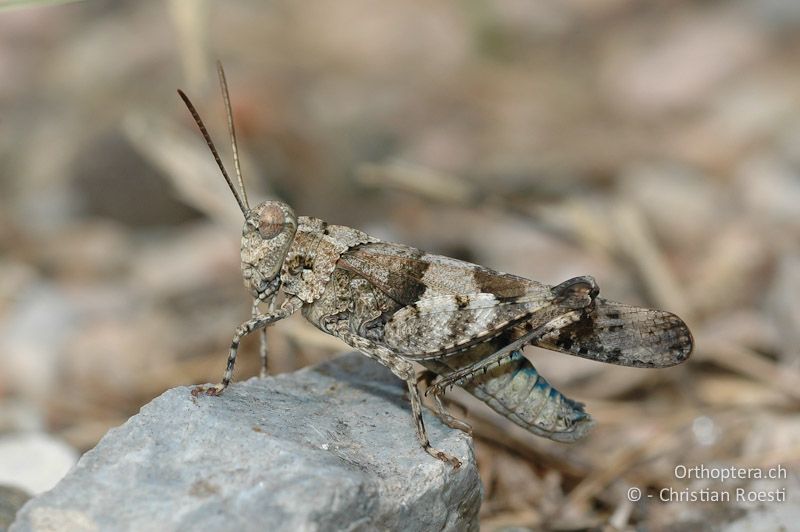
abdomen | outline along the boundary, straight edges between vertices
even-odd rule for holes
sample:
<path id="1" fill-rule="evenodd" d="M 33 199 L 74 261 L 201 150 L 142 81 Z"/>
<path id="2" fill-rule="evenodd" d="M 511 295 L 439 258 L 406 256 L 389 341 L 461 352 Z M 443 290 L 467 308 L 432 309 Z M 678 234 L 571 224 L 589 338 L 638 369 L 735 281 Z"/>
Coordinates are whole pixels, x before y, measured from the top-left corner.
<path id="1" fill-rule="evenodd" d="M 584 436 L 593 423 L 589 414 L 584 411 L 583 405 L 566 397 L 553 387 L 540 375 L 532 364 L 517 351 L 512 360 L 478 375 L 460 386 L 465 390 L 514 423 L 537 435 L 561 442 L 572 442 Z M 421 361 L 422 365 L 440 375 L 444 375 L 467 366 L 487 356 L 506 345 L 501 339 L 495 339 L 465 352 L 441 359 Z"/>

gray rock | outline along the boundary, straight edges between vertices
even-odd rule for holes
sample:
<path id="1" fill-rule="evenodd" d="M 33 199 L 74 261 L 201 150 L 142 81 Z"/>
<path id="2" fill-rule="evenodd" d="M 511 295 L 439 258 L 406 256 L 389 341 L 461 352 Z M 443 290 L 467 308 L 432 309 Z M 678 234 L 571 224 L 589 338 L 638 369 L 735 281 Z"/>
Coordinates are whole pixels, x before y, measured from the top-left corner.
<path id="1" fill-rule="evenodd" d="M 457 470 L 425 453 L 417 442 L 403 384 L 380 365 L 355 352 L 326 363 L 291 374 L 233 383 L 221 397 L 192 397 L 188 387 L 173 388 L 141 409 L 140 413 L 106 435 L 53 490 L 34 499 L 22 508 L 10 530 L 160 530 L 452 530 L 477 529 L 477 515 L 481 500 L 481 489 L 469 436 L 447 427 L 427 411 L 424 416 L 433 444 L 458 457 L 464 464 Z"/>

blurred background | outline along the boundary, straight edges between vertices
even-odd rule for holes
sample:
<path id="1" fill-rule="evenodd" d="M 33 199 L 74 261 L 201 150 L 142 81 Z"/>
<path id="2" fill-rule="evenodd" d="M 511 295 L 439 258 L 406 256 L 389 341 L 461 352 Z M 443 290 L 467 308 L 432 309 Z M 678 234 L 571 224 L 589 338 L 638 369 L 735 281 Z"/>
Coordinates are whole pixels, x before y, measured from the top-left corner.
<path id="1" fill-rule="evenodd" d="M 485 495 L 481 516 L 484 530 L 512 528 L 577 530 L 596 527 L 678 529 L 788 523 L 792 503 L 742 504 L 658 502 L 659 489 L 733 489 L 738 486 L 787 489 L 787 498 L 800 497 L 800 72 L 800 4 L 791 0 L 689 1 L 579 0 L 374 3 L 362 0 L 149 2 L 90 0 L 74 3 L 0 2 L 0 485 L 0 515 L 29 495 L 48 488 L 109 429 L 170 387 L 219 380 L 234 327 L 249 316 L 250 303 L 239 273 L 240 212 L 175 89 L 181 87 L 194 99 L 231 171 L 230 149 L 213 61 L 225 64 L 251 203 L 269 197 L 288 201 L 298 213 L 360 228 L 377 236 L 554 284 L 577 275 L 592 274 L 606 298 L 671 310 L 688 321 L 698 344 L 692 359 L 681 367 L 656 371 L 614 367 L 530 348 L 525 352 L 555 386 L 586 405 L 598 424 L 588 439 L 570 446 L 534 437 L 456 392 L 453 410 L 473 423 Z M 270 328 L 270 372 L 287 372 L 328 358 L 348 348 L 295 317 Z M 699 465 L 786 466 L 789 478 L 761 483 L 676 479 L 674 467 Z M 258 375 L 257 338 L 244 341 L 235 378 Z M 631 503 L 625 493 L 634 486 L 657 498 Z"/>

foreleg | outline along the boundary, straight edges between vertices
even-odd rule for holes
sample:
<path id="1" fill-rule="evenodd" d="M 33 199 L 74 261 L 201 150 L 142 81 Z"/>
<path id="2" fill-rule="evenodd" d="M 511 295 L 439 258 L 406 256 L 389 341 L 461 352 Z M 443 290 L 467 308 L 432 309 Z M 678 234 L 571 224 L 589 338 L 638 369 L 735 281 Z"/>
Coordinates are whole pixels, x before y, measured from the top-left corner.
<path id="1" fill-rule="evenodd" d="M 279 309 L 275 311 L 253 317 L 236 328 L 231 344 L 225 372 L 220 383 L 209 388 L 202 386 L 196 387 L 192 392 L 193 395 L 204 393 L 208 395 L 219 395 L 229 385 L 232 375 L 238 351 L 240 340 L 252 332 L 289 316 L 296 311 L 302 306 L 302 301 L 295 297 L 291 297 L 283 302 Z"/>

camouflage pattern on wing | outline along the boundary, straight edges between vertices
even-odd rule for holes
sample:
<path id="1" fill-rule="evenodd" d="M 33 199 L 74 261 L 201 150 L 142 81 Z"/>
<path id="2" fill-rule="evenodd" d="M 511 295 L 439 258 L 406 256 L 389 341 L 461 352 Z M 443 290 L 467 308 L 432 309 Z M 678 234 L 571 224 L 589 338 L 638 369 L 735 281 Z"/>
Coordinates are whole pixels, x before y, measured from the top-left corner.
<path id="1" fill-rule="evenodd" d="M 427 297 L 489 293 L 501 299 L 526 295 L 532 297 L 538 294 L 543 300 L 550 296 L 550 286 L 521 277 L 492 270 L 478 265 L 439 255 L 429 254 L 408 246 L 384 242 L 378 242 L 356 246 L 340 256 L 337 266 L 357 273 L 401 305 L 410 305 Z"/>
<path id="2" fill-rule="evenodd" d="M 479 293 L 462 296 L 440 296 L 425 298 L 413 304 L 405 306 L 392 315 L 384 327 L 384 338 L 386 345 L 402 355 L 413 359 L 444 355 L 497 335 L 504 329 L 523 320 L 533 320 L 549 311 L 553 298 L 543 299 L 537 295 L 499 299 L 492 294 Z"/>
<path id="3" fill-rule="evenodd" d="M 524 278 L 498 272 L 474 264 L 424 252 L 405 246 L 380 242 L 362 245 L 348 251 L 339 260 L 338 267 L 365 277 L 370 283 L 403 307 L 393 313 L 385 324 L 383 338 L 385 345 L 411 360 L 450 355 L 498 334 L 508 327 L 522 323 L 529 329 L 533 329 L 575 308 L 586 308 L 596 295 L 596 286 L 590 277 L 576 278 L 553 288 Z"/>
<path id="4" fill-rule="evenodd" d="M 667 367 L 681 363 L 689 357 L 693 348 L 693 338 L 686 324 L 677 316 L 668 312 L 632 306 L 596 297 L 593 305 L 588 308 L 580 320 L 561 329 L 557 333 L 534 343 L 540 347 L 575 355 L 602 362 L 634 367 L 652 368 Z"/>

